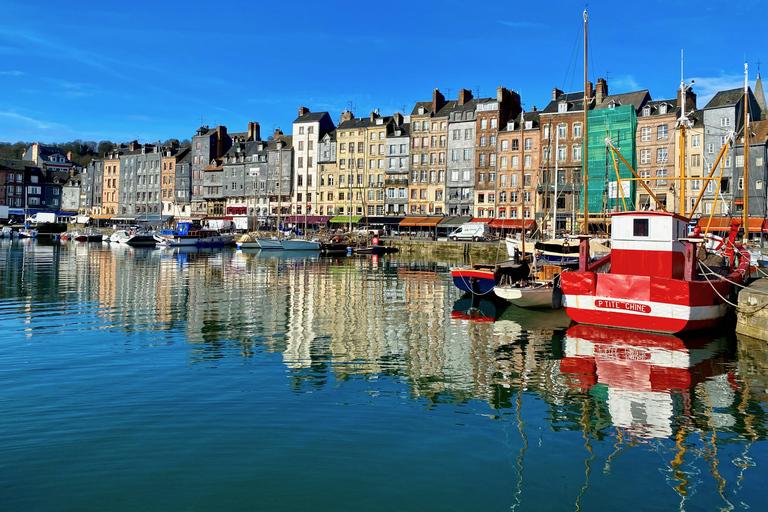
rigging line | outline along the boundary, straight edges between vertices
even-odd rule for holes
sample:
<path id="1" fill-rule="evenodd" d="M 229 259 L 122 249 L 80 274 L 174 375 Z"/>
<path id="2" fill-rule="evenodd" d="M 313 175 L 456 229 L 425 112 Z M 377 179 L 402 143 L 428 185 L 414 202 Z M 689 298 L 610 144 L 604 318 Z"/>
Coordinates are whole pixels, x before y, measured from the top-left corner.
<path id="1" fill-rule="evenodd" d="M 571 53 L 571 55 L 564 79 L 562 84 L 563 90 L 572 90 L 573 86 L 573 82 L 575 78 L 576 68 L 576 61 L 578 57 L 580 48 L 580 42 L 582 38 L 582 24 L 579 24 L 579 29 L 578 29 L 574 43 L 574 47 Z M 566 81 L 567 83 L 569 72 L 571 79 L 568 88 L 566 88 Z M 573 65 L 573 69 L 571 69 L 571 65 Z"/>

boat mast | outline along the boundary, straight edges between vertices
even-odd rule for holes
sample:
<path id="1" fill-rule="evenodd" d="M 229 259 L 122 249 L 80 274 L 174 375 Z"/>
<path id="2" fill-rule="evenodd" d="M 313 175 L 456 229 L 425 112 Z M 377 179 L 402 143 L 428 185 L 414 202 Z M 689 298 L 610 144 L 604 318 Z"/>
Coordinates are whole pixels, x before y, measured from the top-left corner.
<path id="1" fill-rule="evenodd" d="M 582 174 L 582 178 L 584 185 L 584 233 L 589 235 L 589 220 L 588 197 L 588 104 L 588 87 L 587 64 L 587 26 L 588 16 L 586 8 L 583 13 L 584 25 L 584 94 L 583 105 L 584 109 L 583 120 L 583 129 Z"/>
<path id="2" fill-rule="evenodd" d="M 349 235 L 352 235 L 352 193 L 353 171 L 353 167 L 352 165 L 353 161 L 350 157 L 350 163 L 349 186 Z M 351 143 L 354 144 L 354 142 Z"/>
<path id="3" fill-rule="evenodd" d="M 524 110 L 522 110 L 520 115 L 521 121 L 520 125 L 521 131 L 521 140 L 520 138 L 522 179 L 521 190 L 521 206 L 522 212 L 521 229 L 522 251 L 523 260 L 527 262 L 527 257 L 525 247 L 525 192 L 525 160 L 524 137 Z"/>
<path id="4" fill-rule="evenodd" d="M 748 65 L 745 61 L 744 68 L 744 137 L 743 158 L 744 162 L 743 181 L 742 190 L 743 188 L 743 226 L 744 230 L 743 241 L 746 243 L 749 239 L 749 211 L 748 207 L 749 191 L 749 139 L 750 133 L 749 124 L 748 101 Z"/>
<path id="5" fill-rule="evenodd" d="M 681 149 L 679 162 L 680 168 L 680 189 L 681 193 L 680 206 L 680 212 L 683 217 L 686 217 L 686 203 L 687 199 L 686 190 L 687 186 L 685 169 L 686 161 L 686 131 L 689 121 L 686 115 L 686 91 L 691 86 L 686 86 L 684 82 L 683 67 L 683 52 L 681 49 L 681 82 L 680 86 L 681 94 L 680 117 L 678 123 L 680 130 L 679 144 Z"/>
<path id="6" fill-rule="evenodd" d="M 280 226 L 281 204 L 281 192 L 282 170 L 282 141 L 277 140 L 278 150 L 278 177 L 277 188 L 278 196 L 277 219 L 277 234 L 278 240 L 280 237 Z"/>
<path id="7" fill-rule="evenodd" d="M 556 157 L 555 162 L 554 190 L 553 205 L 553 216 L 552 239 L 556 238 L 557 214 L 557 208 L 558 186 L 558 161 Z M 556 148 L 559 144 L 559 132 L 556 135 Z"/>

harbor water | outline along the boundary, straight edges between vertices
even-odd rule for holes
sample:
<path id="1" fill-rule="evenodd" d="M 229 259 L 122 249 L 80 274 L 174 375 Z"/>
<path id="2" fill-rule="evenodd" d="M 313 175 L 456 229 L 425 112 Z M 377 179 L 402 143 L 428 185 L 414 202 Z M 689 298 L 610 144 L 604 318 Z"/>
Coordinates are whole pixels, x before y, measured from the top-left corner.
<path id="1" fill-rule="evenodd" d="M 316 254 L 220 249 L 167 250 L 87 243 L 1 240 L 0 257 L 0 511 L 192 511 L 311 510 L 358 511 L 768 510 L 768 395 L 768 348 L 765 343 L 723 332 L 707 332 L 679 338 L 572 325 L 563 311 L 531 311 L 464 296 L 451 283 L 448 261 L 415 261 L 399 255 L 324 258 Z"/>

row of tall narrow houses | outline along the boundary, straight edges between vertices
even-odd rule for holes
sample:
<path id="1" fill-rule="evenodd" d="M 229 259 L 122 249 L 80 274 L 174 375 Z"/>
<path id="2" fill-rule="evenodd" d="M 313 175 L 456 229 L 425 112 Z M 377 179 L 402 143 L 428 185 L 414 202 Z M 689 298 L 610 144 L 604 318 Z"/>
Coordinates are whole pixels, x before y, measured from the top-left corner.
<path id="1" fill-rule="evenodd" d="M 259 122 L 250 122 L 244 132 L 229 133 L 225 126 L 201 126 L 191 138 L 191 146 L 131 143 L 119 145 L 81 170 L 60 149 L 32 143 L 21 160 L 0 160 L 0 203 L 15 210 L 44 209 L 119 221 L 143 220 L 156 222 L 226 218 L 245 231 L 286 222 L 293 225 L 359 222 L 387 225 L 406 217 L 422 227 L 444 216 L 493 220 L 496 225 L 516 230 L 524 226 L 565 233 L 584 229 L 583 154 L 588 154 L 588 210 L 593 230 L 608 229 L 609 213 L 620 209 L 665 209 L 685 212 L 695 218 L 708 215 L 741 217 L 746 188 L 749 192 L 749 213 L 760 232 L 768 209 L 767 120 L 761 120 L 768 110 L 759 75 L 755 92 L 749 89 L 745 103 L 743 88 L 718 92 L 701 110 L 690 87 L 672 99 L 653 100 L 647 90 L 611 95 L 608 82 L 602 77 L 584 91 L 565 92 L 554 88 L 550 102 L 542 109 L 523 110 L 519 93 L 500 86 L 494 96 L 475 98 L 470 90 L 461 89 L 455 99 L 448 99 L 436 88 L 430 100 L 417 102 L 409 114 L 382 115 L 377 110 L 359 118 L 346 109 L 335 123 L 329 112 L 314 112 L 300 106 L 290 136 L 277 129 L 263 140 Z M 744 108 L 750 116 L 749 183 L 744 184 Z M 631 166 L 640 178 L 616 186 L 617 177 L 632 178 Z M 716 178 L 722 173 L 720 184 L 706 178 L 717 161 Z M 688 130 L 685 140 L 677 135 L 683 120 Z M 586 96 L 588 134 L 583 128 Z M 696 205 L 696 197 L 704 189 L 703 200 Z"/>

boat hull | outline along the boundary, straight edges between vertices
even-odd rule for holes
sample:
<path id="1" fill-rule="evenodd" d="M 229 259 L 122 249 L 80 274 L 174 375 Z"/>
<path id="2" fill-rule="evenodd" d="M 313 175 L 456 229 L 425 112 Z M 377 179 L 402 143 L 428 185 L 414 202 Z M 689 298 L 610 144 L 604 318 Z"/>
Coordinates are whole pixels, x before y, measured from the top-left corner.
<path id="1" fill-rule="evenodd" d="M 261 249 L 274 250 L 282 250 L 283 246 L 278 238 L 260 238 L 257 240 Z"/>
<path id="2" fill-rule="evenodd" d="M 503 286 L 496 286 L 493 290 L 496 296 L 507 301 L 516 306 L 526 308 L 552 308 L 553 294 L 554 287 L 550 286 L 535 286 L 525 287 Z"/>
<path id="3" fill-rule="evenodd" d="M 281 243 L 283 250 L 301 250 L 305 251 L 320 250 L 320 242 L 318 241 L 303 240 L 297 239 L 293 239 L 289 240 L 282 240 Z"/>
<path id="4" fill-rule="evenodd" d="M 157 245 L 157 239 L 152 235 L 148 235 L 141 234 L 137 235 L 133 235 L 122 243 L 135 247 L 153 247 Z"/>
<path id="5" fill-rule="evenodd" d="M 569 272 L 561 275 L 561 285 L 563 293 L 563 301 L 567 314 L 577 323 L 665 333 L 676 333 L 712 327 L 716 326 L 727 311 L 727 305 L 723 298 L 730 294 L 731 283 L 722 279 L 715 279 L 711 281 L 693 281 L 621 274 L 601 274 L 593 272 Z"/>
<path id="6" fill-rule="evenodd" d="M 239 250 L 240 249 L 260 249 L 261 247 L 258 241 L 237 241 L 236 244 Z"/>
<path id="7" fill-rule="evenodd" d="M 482 269 L 452 269 L 451 273 L 453 280 L 455 286 L 461 290 L 476 295 L 485 295 L 493 292 L 499 278 L 493 271 Z"/>
<path id="8" fill-rule="evenodd" d="M 232 244 L 234 239 L 234 235 L 213 235 L 211 236 L 205 236 L 200 238 L 197 242 L 197 247 L 223 247 Z"/>

